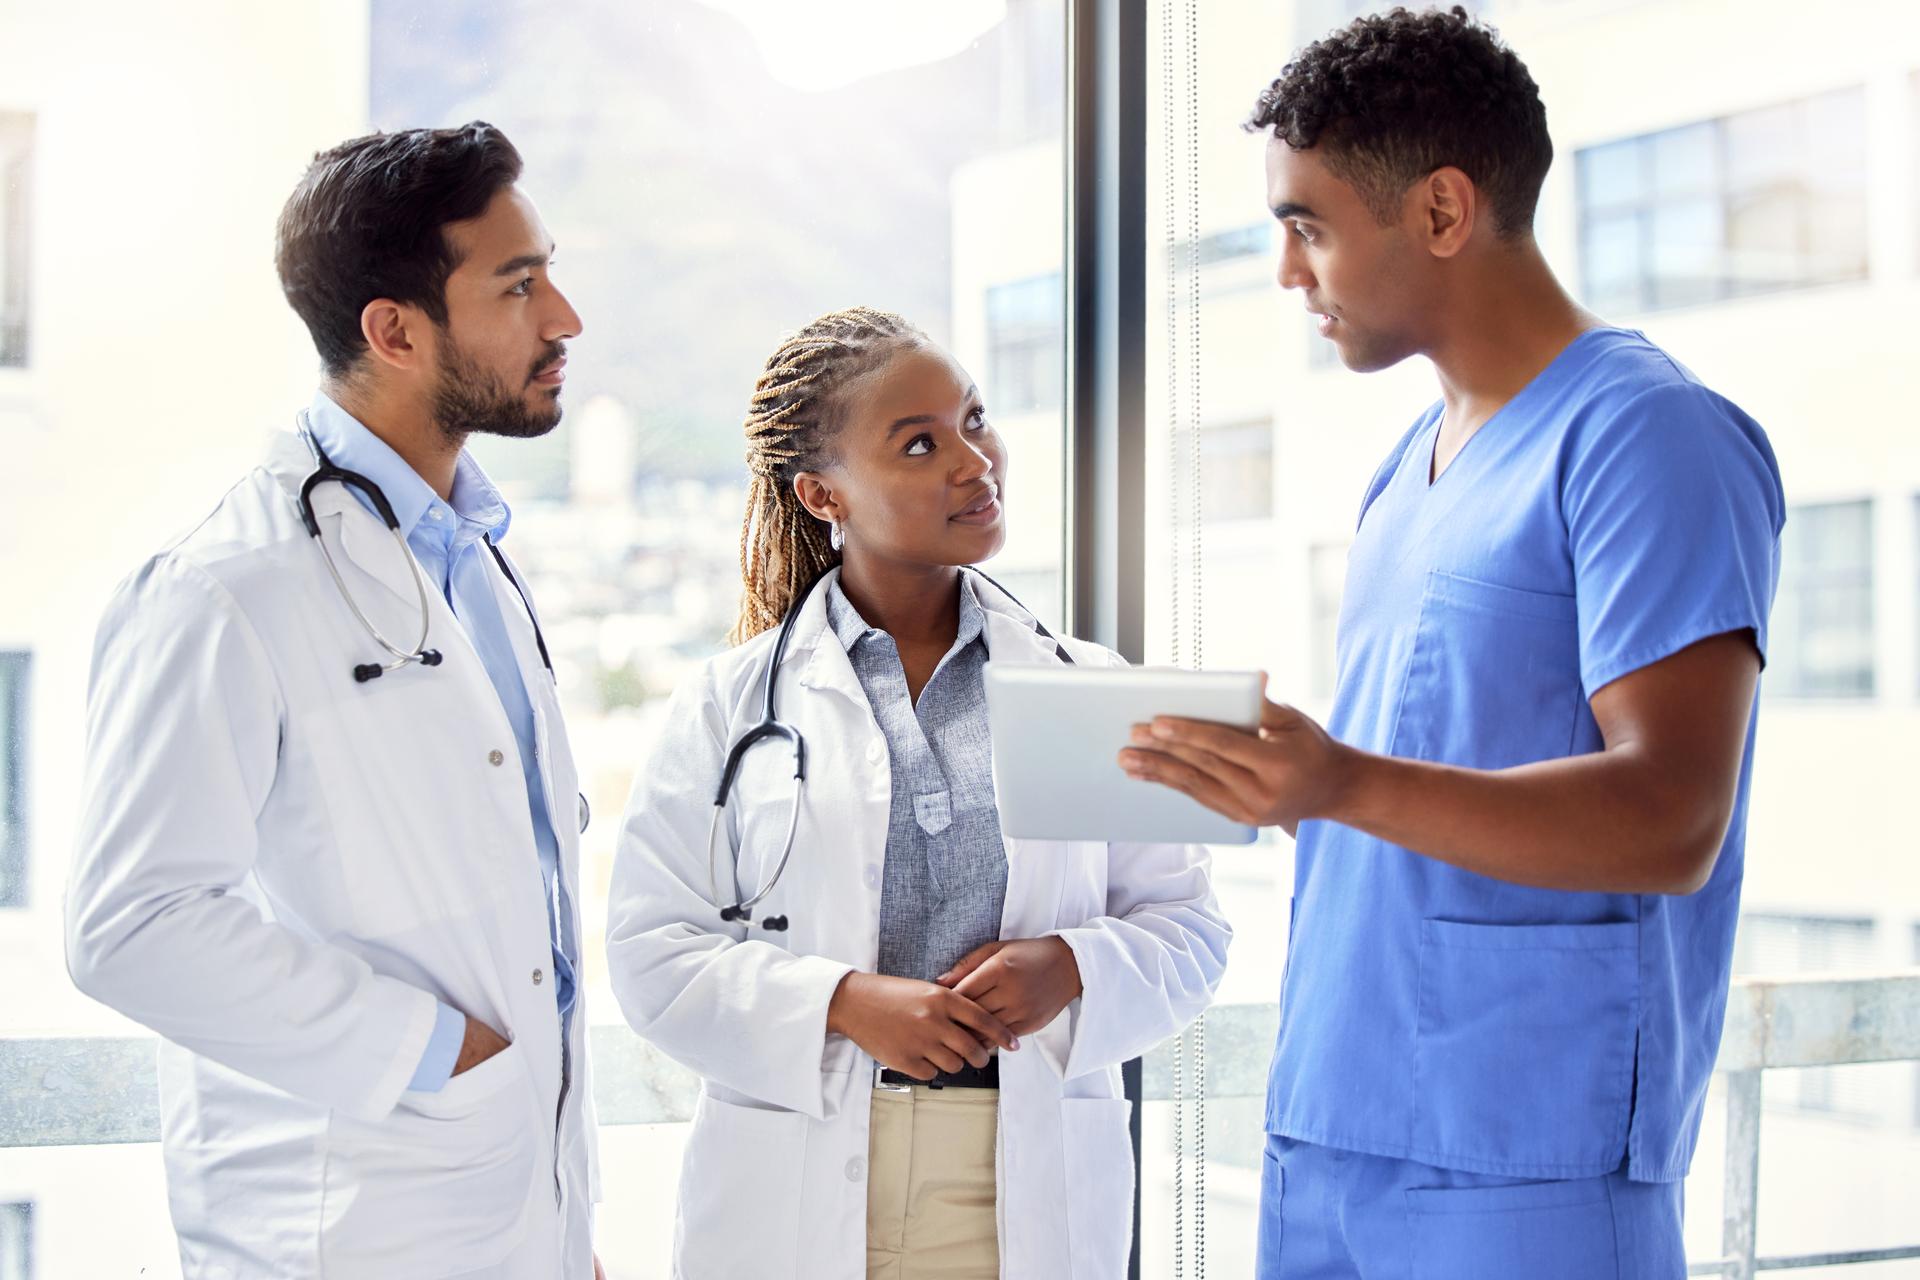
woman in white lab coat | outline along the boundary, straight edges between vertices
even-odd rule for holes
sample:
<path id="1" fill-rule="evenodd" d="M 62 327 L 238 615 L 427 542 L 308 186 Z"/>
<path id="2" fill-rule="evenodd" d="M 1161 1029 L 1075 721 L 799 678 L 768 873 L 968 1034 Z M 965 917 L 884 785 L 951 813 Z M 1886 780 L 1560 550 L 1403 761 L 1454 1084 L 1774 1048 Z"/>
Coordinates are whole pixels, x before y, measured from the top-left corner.
<path id="1" fill-rule="evenodd" d="M 1190 846 L 1014 840 L 999 830 L 980 682 L 982 662 L 1116 665 L 1122 660 L 1091 643 L 1054 639 L 1012 598 L 969 569 L 1002 547 L 1007 456 L 968 374 L 900 317 L 862 308 L 822 317 L 785 341 L 765 366 L 746 425 L 754 484 L 743 539 L 744 602 L 733 647 L 681 687 L 627 809 L 613 877 L 608 943 L 613 988 L 633 1028 L 704 1080 L 682 1167 L 675 1250 L 679 1276 L 838 1280 L 860 1277 L 1120 1277 L 1130 1242 L 1133 1171 L 1119 1065 L 1175 1033 L 1205 1007 L 1223 971 L 1229 933 L 1211 890 L 1205 851 Z M 795 762 L 788 744 L 773 738 L 745 754 L 709 864 L 714 799 L 729 748 L 758 721 L 778 625 L 804 594 L 777 676 L 778 715 L 804 736 L 808 764 L 789 864 L 746 920 L 721 911 L 767 883 L 787 844 Z"/>

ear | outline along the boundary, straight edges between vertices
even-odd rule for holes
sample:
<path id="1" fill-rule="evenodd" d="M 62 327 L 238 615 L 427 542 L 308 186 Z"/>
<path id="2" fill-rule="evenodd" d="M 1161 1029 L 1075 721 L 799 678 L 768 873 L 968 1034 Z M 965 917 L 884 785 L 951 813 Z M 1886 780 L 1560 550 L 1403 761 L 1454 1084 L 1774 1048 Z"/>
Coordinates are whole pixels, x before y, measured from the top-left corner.
<path id="1" fill-rule="evenodd" d="M 844 521 L 846 517 L 845 508 L 826 478 L 819 473 L 804 472 L 795 476 L 793 483 L 795 495 L 805 510 L 820 520 L 828 522 Z"/>
<path id="2" fill-rule="evenodd" d="M 382 297 L 369 302 L 363 309 L 360 318 L 361 330 L 374 363 L 398 370 L 417 370 L 432 358 L 430 349 L 423 341 L 424 331 L 431 326 L 424 314 L 414 307 Z"/>
<path id="3" fill-rule="evenodd" d="M 1478 193 L 1471 179 L 1458 167 L 1442 166 L 1414 186 L 1413 197 L 1418 203 L 1421 230 L 1428 250 L 1435 258 L 1448 259 L 1460 253 L 1470 241 L 1478 220 Z"/>

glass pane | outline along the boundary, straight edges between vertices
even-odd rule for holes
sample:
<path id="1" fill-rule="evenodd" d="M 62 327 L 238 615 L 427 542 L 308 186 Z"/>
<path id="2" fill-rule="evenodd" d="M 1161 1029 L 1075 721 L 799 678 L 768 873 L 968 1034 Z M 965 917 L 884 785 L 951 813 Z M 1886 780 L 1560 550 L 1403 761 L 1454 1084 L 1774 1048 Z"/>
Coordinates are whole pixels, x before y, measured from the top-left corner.
<path id="1" fill-rule="evenodd" d="M 312 396 L 317 362 L 272 273 L 274 219 L 314 152 L 367 131 L 488 119 L 511 137 L 527 163 L 522 183 L 559 243 L 553 273 L 585 321 L 570 351 L 564 425 L 541 441 L 474 439 L 473 449 L 513 506 L 509 548 L 539 605 L 593 822 L 582 839 L 582 986 L 591 1022 L 620 1021 L 604 975 L 605 896 L 622 808 L 674 688 L 721 648 L 740 599 L 739 546 L 746 480 L 742 424 L 761 367 L 780 339 L 824 311 L 864 304 L 900 311 L 974 376 L 1007 450 L 1007 548 L 985 567 L 1055 627 L 1063 598 L 1064 0 L 969 0 L 933 6 L 797 5 L 750 0 L 591 0 L 559 12 L 523 0 L 210 3 L 116 7 L 110 34 L 78 11 L 0 5 L 0 299 L 13 306 L 23 170 L 10 166 L 16 108 L 62 125 L 58 155 L 39 148 L 33 254 L 62 289 L 39 292 L 32 371 L 0 370 L 0 433 L 17 449 L 0 476 L 0 576 L 14 602 L 0 616 L 0 649 L 35 652 L 34 705 L 61 709 L 26 726 L 35 827 L 27 851 L 38 892 L 27 911 L 0 911 L 0 947 L 10 982 L 0 1036 L 138 1030 L 75 993 L 62 963 L 60 888 L 70 858 L 91 634 L 112 588 L 176 530 L 191 527 L 257 459 L 262 436 Z M 0 1132 L 0 1194 L 36 1200 L 35 1277 L 179 1275 L 153 1148 L 141 1178 L 92 1147 L 25 1152 Z M 616 1280 L 667 1273 L 682 1126 L 604 1134 L 604 1259 Z M 77 529 L 54 513 L 82 499 L 107 515 Z M 167 138 L 164 148 L 128 144 L 127 121 Z M 57 556 L 33 530 L 65 529 Z"/>
<path id="2" fill-rule="evenodd" d="M 1635 312 L 1647 304 L 1652 283 L 1648 275 L 1652 265 L 1646 261 L 1642 224 L 1646 215 L 1638 213 L 1595 215 L 1582 232 L 1580 258 L 1583 302 L 1602 313 Z"/>
<path id="3" fill-rule="evenodd" d="M 1649 197 L 1648 146 L 1640 139 L 1631 138 L 1582 149 L 1576 154 L 1580 203 L 1583 212 L 1596 212 L 1607 209 L 1637 207 Z"/>
<path id="4" fill-rule="evenodd" d="M 1881 973 L 1920 959 L 1920 880 L 1910 873 L 1912 699 L 1920 686 L 1919 470 L 1894 336 L 1911 330 L 1905 282 L 1868 276 L 1868 227 L 1913 214 L 1911 192 L 1869 211 L 1865 172 L 1913 167 L 1920 80 L 1896 73 L 1913 100 L 1911 121 L 1866 114 L 1855 89 L 1809 101 L 1798 90 L 1767 100 L 1776 60 L 1726 45 L 1714 59 L 1668 49 L 1672 21 L 1711 20 L 1708 3 L 1607 8 L 1572 1 L 1489 6 L 1488 11 L 1543 89 L 1559 158 L 1547 182 L 1537 234 L 1548 261 L 1606 321 L 1636 326 L 1763 425 L 1779 459 L 1791 508 L 1762 686 L 1736 970 L 1805 981 L 1822 972 Z M 1361 376 L 1339 364 L 1334 346 L 1301 327 L 1299 292 L 1280 294 L 1264 327 L 1201 295 L 1202 422 L 1247 416 L 1248 387 L 1213 392 L 1212 379 L 1265 371 L 1274 435 L 1271 577 L 1259 584 L 1214 567 L 1215 526 L 1205 526 L 1198 612 L 1190 565 L 1175 552 L 1193 546 L 1172 419 L 1186 428 L 1185 400 L 1169 394 L 1163 222 L 1170 195 L 1176 231 L 1186 232 L 1184 46 L 1175 32 L 1169 104 L 1154 79 L 1148 97 L 1148 659 L 1171 658 L 1174 599 L 1188 628 L 1198 616 L 1206 666 L 1224 668 L 1228 651 L 1267 671 L 1276 696 L 1324 719 L 1339 672 L 1338 614 L 1360 499 L 1383 459 L 1440 390 L 1424 359 Z M 1905 1186 L 1919 1159 L 1920 1067 L 1896 1062 L 1779 1073 L 1766 1081 L 1759 1226 L 1763 1253 L 1810 1252 L 1916 1244 Z M 1201 237 L 1223 233 L 1244 219 L 1261 157 L 1236 153 L 1224 127 L 1248 106 L 1216 84 L 1267 85 L 1292 53 L 1346 19 L 1336 4 L 1204 3 L 1201 8 Z M 1222 1002 L 1274 1001 L 1284 987 L 1293 841 L 1271 832 L 1264 844 L 1215 850 L 1222 900 L 1237 929 Z M 1207 1103 L 1208 1264 L 1221 1274 L 1246 1275 L 1259 1172 L 1250 1135 L 1224 1126 L 1259 1124 L 1259 1100 L 1236 1097 Z M 1698 1263 L 1721 1255 L 1727 1092 L 1716 1076 L 1686 1188 L 1688 1255 Z M 1144 1275 L 1170 1276 L 1174 1210 L 1172 1106 L 1154 1102 L 1146 1109 Z M 1857 50 L 1819 62 L 1821 84 L 1870 84 L 1874 103 L 1884 103 L 1890 66 L 1920 66 L 1920 48 L 1902 34 L 1898 52 Z M 1770 2 L 1741 17 L 1813 37 L 1830 24 L 1883 23 L 1888 7 L 1847 3 L 1814 19 Z M 1899 494 L 1901 519 L 1831 495 Z M 1783 293 L 1817 281 L 1865 278 L 1873 291 Z M 1505 496 L 1462 502 L 1447 518 L 1475 522 Z M 1193 1236 L 1194 1166 L 1188 1162 L 1185 1232 Z M 1176 281 L 1174 337 L 1184 333 L 1186 296 Z M 1876 539 L 1898 536 L 1893 574 Z M 1189 1155 L 1197 1147 L 1191 1101 L 1183 1125 Z M 1159 45 L 1161 6 L 1149 11 L 1149 44 Z M 1254 604 L 1221 605 L 1221 595 L 1256 593 Z M 1225 1072 L 1215 1032 L 1208 1069 Z M 1602 38 L 1631 61 L 1592 51 Z M 1883 669 L 1896 648 L 1904 669 Z"/>
<path id="5" fill-rule="evenodd" d="M 1649 139 L 1652 154 L 1650 199 L 1657 202 L 1671 201 L 1678 197 L 1717 192 L 1719 188 L 1719 130 L 1713 121 L 1657 133 Z"/>
<path id="6" fill-rule="evenodd" d="M 1652 249 L 1653 305 L 1659 307 L 1690 305 L 1712 300 L 1723 292 L 1723 210 L 1717 196 L 1655 206 L 1651 214 L 1648 235 Z"/>

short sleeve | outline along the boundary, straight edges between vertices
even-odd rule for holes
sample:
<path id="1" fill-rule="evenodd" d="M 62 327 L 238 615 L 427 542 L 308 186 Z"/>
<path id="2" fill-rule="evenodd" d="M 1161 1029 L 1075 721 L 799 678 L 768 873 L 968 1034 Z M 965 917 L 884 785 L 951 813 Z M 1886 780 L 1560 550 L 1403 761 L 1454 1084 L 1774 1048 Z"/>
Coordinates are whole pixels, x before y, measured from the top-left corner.
<path id="1" fill-rule="evenodd" d="M 1750 631 L 1764 664 L 1768 642 L 1767 624 L 1779 574 L 1779 534 L 1784 522 L 1784 500 L 1776 459 L 1761 427 L 1736 407 L 1699 384 L 1684 382 L 1643 391 L 1612 414 L 1596 415 L 1587 431 L 1570 436 L 1561 494 L 1574 570 L 1584 692 L 1589 697 L 1610 682 L 1709 637 L 1736 630 Z"/>

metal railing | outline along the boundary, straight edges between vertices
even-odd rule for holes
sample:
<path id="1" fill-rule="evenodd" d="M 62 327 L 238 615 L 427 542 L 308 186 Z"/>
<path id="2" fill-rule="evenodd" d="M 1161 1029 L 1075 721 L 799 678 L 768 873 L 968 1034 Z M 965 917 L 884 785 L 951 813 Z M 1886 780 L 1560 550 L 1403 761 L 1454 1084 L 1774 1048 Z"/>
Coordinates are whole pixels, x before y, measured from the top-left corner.
<path id="1" fill-rule="evenodd" d="M 1747 1280 L 1767 1271 L 1920 1258 L 1920 1245 L 1765 1258 L 1756 1254 L 1762 1075 L 1766 1070 L 1920 1059 L 1920 970 L 1866 977 L 1741 978 L 1733 983 L 1717 1069 L 1727 1080 L 1727 1110 L 1722 1257 L 1691 1263 L 1689 1273 Z M 66 1037 L 0 1039 L 0 1148 L 151 1142 L 160 1136 L 152 1038 Z M 592 1027 L 595 1102 L 603 1125 L 676 1123 L 691 1118 L 698 1080 L 621 1025 Z M 1209 1098 L 1261 1097 L 1278 1014 L 1272 1004 L 1216 1006 L 1208 1015 Z M 1150 1102 L 1171 1100 L 1171 1053 L 1165 1045 L 1144 1060 L 1143 1097 Z"/>

